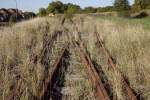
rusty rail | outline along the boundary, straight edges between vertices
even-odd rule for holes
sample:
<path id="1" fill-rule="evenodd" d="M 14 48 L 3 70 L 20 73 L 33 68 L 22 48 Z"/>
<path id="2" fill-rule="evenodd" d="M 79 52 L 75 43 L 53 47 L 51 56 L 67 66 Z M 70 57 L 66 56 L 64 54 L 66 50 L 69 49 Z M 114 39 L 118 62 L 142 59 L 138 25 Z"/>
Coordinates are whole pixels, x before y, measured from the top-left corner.
<path id="1" fill-rule="evenodd" d="M 39 92 L 38 97 L 39 95 L 39 100 L 44 100 L 45 96 L 44 98 L 46 92 L 48 91 L 48 85 L 52 84 L 51 81 L 54 76 L 54 73 L 56 73 L 58 68 L 60 67 L 58 66 L 64 54 L 68 47 L 69 43 L 67 43 L 66 45 L 65 43 L 64 49 L 63 47 L 60 53 L 60 56 L 59 56 L 54 64 L 52 69 L 50 71 L 49 69 L 49 74 L 47 79 L 43 82 L 43 87 L 41 91 Z"/>
<path id="2" fill-rule="evenodd" d="M 85 51 L 83 45 L 78 45 L 79 50 L 82 61 L 84 64 L 86 68 L 87 73 L 89 76 L 91 83 L 96 87 L 95 96 L 97 100 L 110 100 L 110 98 L 107 93 L 105 88 L 104 87 L 104 86 L 100 78 L 99 77 L 99 76 L 93 64 L 92 65 L 92 61 L 91 61 L 89 56 L 83 51 Z"/>
<path id="3" fill-rule="evenodd" d="M 50 38 L 49 40 L 48 35 L 49 34 L 45 34 L 43 37 L 43 41 L 44 39 L 43 44 L 43 48 L 41 52 L 40 56 L 43 56 L 40 58 L 44 57 L 46 52 L 47 52 L 49 46 L 51 50 L 52 44 L 54 44 L 54 42 L 57 38 L 57 37 L 62 35 L 62 32 L 61 31 L 57 31 L 55 32 L 54 33 Z"/>
<path id="4" fill-rule="evenodd" d="M 50 39 L 47 38 L 47 37 L 47 33 L 45 37 L 48 39 L 46 40 L 48 41 L 44 41 L 43 46 L 44 44 L 44 49 L 42 49 L 40 56 L 43 56 L 40 58 L 44 58 L 46 52 L 48 48 L 48 47 L 52 48 L 52 45 L 57 38 L 57 37 L 62 35 L 62 32 L 61 31 L 58 31 L 54 32 L 54 33 Z M 18 84 L 16 84 L 15 88 L 12 89 L 11 93 L 8 93 L 10 94 L 6 96 L 5 99 L 6 100 L 13 100 L 15 97 L 20 95 L 21 94 L 19 90 L 21 86 L 22 82 L 22 80 L 19 80 Z"/>
<path id="5" fill-rule="evenodd" d="M 22 80 L 19 80 L 18 84 L 19 83 L 18 85 L 17 83 L 17 86 L 13 88 L 12 92 L 3 99 L 6 100 L 14 100 L 15 98 L 15 96 L 20 96 L 18 95 L 23 94 L 19 92 L 19 90 L 21 87 Z"/>
<path id="6" fill-rule="evenodd" d="M 105 54 L 108 58 L 108 63 L 111 67 L 110 68 L 114 71 L 118 72 L 123 83 L 123 85 L 126 90 L 130 100 L 137 100 L 137 98 L 134 93 L 133 91 L 126 81 L 123 74 L 118 70 L 120 69 L 117 69 L 116 65 L 113 60 L 113 59 L 108 50 L 104 45 L 102 41 L 99 37 L 99 35 L 96 31 L 95 34 L 97 38 L 97 41 L 99 45 L 102 49 Z"/>

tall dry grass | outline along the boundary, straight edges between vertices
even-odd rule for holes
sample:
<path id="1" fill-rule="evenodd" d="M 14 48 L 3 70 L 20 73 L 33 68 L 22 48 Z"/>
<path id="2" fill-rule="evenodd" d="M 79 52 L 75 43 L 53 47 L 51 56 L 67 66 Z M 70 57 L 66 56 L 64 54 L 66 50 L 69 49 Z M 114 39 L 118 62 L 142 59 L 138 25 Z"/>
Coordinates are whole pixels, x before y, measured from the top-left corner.
<path id="1" fill-rule="evenodd" d="M 132 88 L 136 91 L 137 95 L 141 94 L 144 100 L 149 100 L 150 96 L 150 86 L 149 88 L 150 82 L 149 80 L 150 76 L 150 62 L 149 64 L 150 58 L 150 36 L 149 31 L 144 29 L 142 24 L 134 25 L 129 22 L 118 24 L 119 23 L 112 20 L 112 21 L 105 19 L 101 19 L 93 17 L 86 17 L 88 18 L 84 18 L 84 22 L 82 23 L 83 25 L 77 23 L 77 24 L 79 28 L 77 28 L 81 31 L 83 40 L 87 46 L 87 48 L 93 61 L 96 61 L 102 68 L 108 80 L 104 80 L 112 83 L 112 84 L 114 100 L 128 100 L 127 95 L 124 90 L 122 84 L 122 83 L 119 79 L 120 76 L 116 72 L 115 74 L 110 71 L 108 67 L 107 57 L 104 54 L 101 49 L 96 47 L 96 43 L 97 41 L 94 32 L 98 32 L 100 36 L 99 38 L 103 39 L 104 44 L 108 50 L 109 50 L 111 55 L 116 59 L 117 64 L 117 68 L 123 73 L 130 83 L 131 88 Z M 76 20 L 81 20 L 81 16 L 78 18 L 74 20 L 78 21 Z"/>
<path id="2" fill-rule="evenodd" d="M 16 88 L 16 85 L 21 93 L 21 94 L 18 95 L 21 96 L 15 99 L 19 98 L 22 100 L 28 100 L 38 95 L 37 94 L 37 93 L 40 88 L 43 78 L 44 80 L 45 74 L 46 66 L 41 63 L 42 56 L 43 56 L 41 52 L 45 49 L 44 46 L 44 42 L 47 41 L 46 38 L 50 38 L 55 32 L 55 31 L 59 29 L 60 31 L 62 28 L 60 22 L 61 19 L 55 18 L 50 18 L 52 19 L 46 18 L 37 18 L 29 21 L 27 21 L 15 24 L 14 26 L 6 27 L 1 28 L 0 33 L 0 99 L 2 100 L 6 100 L 5 96 L 6 97 L 11 94 L 12 90 Z M 47 37 L 44 36 L 46 35 Z"/>
<path id="3" fill-rule="evenodd" d="M 43 50 L 44 34 L 47 34 L 49 38 L 57 30 L 62 30 L 68 33 L 69 41 L 76 40 L 76 41 L 81 40 L 85 43 L 88 51 L 92 60 L 97 63 L 97 68 L 100 69 L 101 67 L 105 74 L 103 77 L 105 77 L 104 81 L 108 82 L 108 83 L 112 84 L 112 89 L 114 100 L 128 100 L 127 95 L 123 88 L 121 80 L 119 80 L 120 75 L 119 77 L 118 73 L 114 73 L 109 70 L 107 62 L 107 58 L 101 50 L 101 49 L 96 47 L 96 43 L 97 41 L 94 32 L 98 32 L 106 47 L 117 62 L 117 68 L 126 76 L 130 83 L 130 85 L 137 93 L 142 94 L 144 100 L 149 100 L 150 96 L 150 86 L 149 88 L 150 83 L 149 78 L 150 80 L 150 37 L 149 30 L 145 30 L 142 24 L 134 25 L 129 22 L 124 23 L 124 20 L 121 25 L 112 20 L 112 21 L 106 19 L 102 19 L 94 17 L 90 17 L 83 15 L 81 16 L 79 15 L 73 18 L 74 23 L 67 21 L 66 20 L 63 26 L 62 26 L 60 18 L 37 18 L 32 20 L 19 23 L 11 27 L 5 27 L 0 29 L 0 90 L 0 99 L 4 100 L 4 97 L 7 96 L 16 84 L 21 84 L 21 89 L 19 90 L 24 92 L 20 95 L 21 100 L 28 100 L 32 99 L 37 96 L 37 93 L 44 77 L 46 67 L 38 61 L 36 61 L 37 55 L 41 55 L 41 50 Z M 57 44 L 56 47 L 53 51 L 54 53 L 57 48 Z M 38 56 L 39 60 L 41 56 Z M 19 80 L 23 80 L 20 82 Z"/>

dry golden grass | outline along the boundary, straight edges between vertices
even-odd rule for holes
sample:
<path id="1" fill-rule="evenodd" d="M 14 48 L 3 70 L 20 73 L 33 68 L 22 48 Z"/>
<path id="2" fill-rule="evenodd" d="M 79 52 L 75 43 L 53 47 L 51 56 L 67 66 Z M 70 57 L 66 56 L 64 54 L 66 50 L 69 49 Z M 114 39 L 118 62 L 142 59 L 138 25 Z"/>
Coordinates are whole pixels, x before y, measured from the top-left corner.
<path id="1" fill-rule="evenodd" d="M 118 68 L 128 79 L 132 88 L 138 93 L 142 93 L 144 99 L 149 100 L 150 96 L 150 86 L 149 88 L 150 82 L 149 80 L 150 76 L 150 62 L 149 64 L 150 58 L 150 35 L 148 30 L 144 30 L 144 29 L 141 24 L 137 25 L 133 25 L 128 22 L 127 22 L 123 24 L 118 24 L 117 22 L 104 19 L 97 19 L 90 17 L 86 19 L 81 28 L 83 33 L 84 34 L 85 32 L 89 34 L 88 35 L 83 35 L 83 37 L 88 39 L 83 39 L 87 45 L 88 48 L 91 55 L 92 59 L 97 61 L 99 65 L 101 65 L 103 70 L 104 70 L 108 78 L 113 84 L 113 89 L 114 93 L 116 93 L 114 96 L 114 100 L 123 100 L 127 99 L 123 92 L 125 92 L 120 88 L 122 87 L 120 83 L 121 83 L 119 79 L 117 74 L 112 74 L 108 69 L 107 60 L 102 52 L 95 47 L 96 42 L 97 42 L 95 37 L 94 32 L 98 32 L 100 36 L 99 38 L 101 38 L 104 42 L 104 44 L 110 52 L 112 56 L 116 59 Z"/>
<path id="2" fill-rule="evenodd" d="M 59 30 L 56 28 L 62 29 L 60 25 L 59 20 L 54 18 L 50 19 L 46 18 L 37 18 L 32 20 L 19 23 L 11 27 L 4 27 L 4 28 L 0 30 L 0 76 L 1 84 L 0 93 L 0 97 L 4 100 L 11 90 L 11 88 L 17 88 L 13 86 L 17 85 L 15 84 L 20 84 L 21 86 L 20 91 L 24 91 L 20 97 L 22 99 L 29 99 L 31 95 L 32 96 L 36 96 L 40 85 L 45 73 L 44 70 L 45 70 L 44 65 L 40 64 L 40 59 L 42 59 L 41 51 L 44 49 L 43 46 L 44 40 L 45 42 L 44 35 L 47 34 L 47 37 L 51 37 L 51 35 L 55 32 L 53 31 Z M 35 60 L 37 55 L 38 55 L 38 60 L 39 60 L 35 65 L 34 60 Z"/>
<path id="3" fill-rule="evenodd" d="M 32 20 L 19 23 L 11 27 L 5 27 L 0 29 L 0 99 L 4 100 L 4 97 L 8 95 L 15 84 L 21 84 L 21 88 L 20 90 L 24 92 L 20 96 L 21 100 L 29 100 L 36 96 L 42 81 L 45 76 L 45 68 L 40 62 L 34 63 L 34 57 L 37 55 L 40 55 L 42 49 L 43 49 L 44 36 L 47 32 L 49 38 L 56 30 L 62 30 L 69 33 L 70 41 L 74 39 L 77 41 L 80 39 L 85 42 L 86 45 L 92 60 L 97 62 L 99 66 L 101 66 L 109 82 L 112 83 L 113 92 L 114 100 L 126 100 L 127 98 L 120 80 L 119 79 L 120 76 L 116 73 L 111 72 L 108 68 L 107 59 L 101 50 L 95 46 L 96 38 L 94 32 L 98 32 L 101 38 L 104 42 L 104 44 L 108 49 L 113 57 L 117 60 L 117 67 L 128 79 L 132 88 L 138 93 L 142 93 L 144 100 L 149 100 L 150 96 L 150 63 L 149 64 L 150 58 L 150 35 L 148 30 L 144 30 L 143 25 L 133 25 L 129 23 L 118 24 L 117 22 L 104 19 L 97 19 L 99 18 L 85 16 L 85 15 L 81 16 L 77 15 L 73 20 L 75 24 L 66 21 L 62 27 L 61 22 L 61 18 L 37 18 Z M 19 79 L 22 79 L 21 83 L 20 83 Z M 39 58 L 40 60 L 41 56 L 38 56 Z M 80 34 L 77 33 L 80 32 Z"/>

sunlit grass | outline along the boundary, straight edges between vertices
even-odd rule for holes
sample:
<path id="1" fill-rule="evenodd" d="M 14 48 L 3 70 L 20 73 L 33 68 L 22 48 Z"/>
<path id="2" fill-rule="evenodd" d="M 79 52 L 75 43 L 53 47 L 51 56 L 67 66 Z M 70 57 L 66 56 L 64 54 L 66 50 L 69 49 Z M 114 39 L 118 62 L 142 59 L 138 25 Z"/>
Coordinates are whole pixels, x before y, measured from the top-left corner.
<path id="1" fill-rule="evenodd" d="M 150 78 L 150 36 L 149 32 L 150 26 L 150 18 L 138 19 L 132 19 L 112 17 L 89 17 L 85 15 L 81 16 L 80 15 L 73 18 L 74 23 L 67 21 L 64 24 L 64 26 L 62 26 L 60 18 L 38 18 L 16 24 L 12 26 L 0 28 L 0 99 L 2 99 L 10 93 L 12 87 L 19 83 L 21 86 L 20 90 L 24 91 L 20 97 L 23 100 L 27 100 L 32 98 L 30 97 L 36 97 L 41 85 L 42 80 L 45 76 L 45 66 L 40 62 L 41 56 L 41 51 L 44 49 L 43 46 L 44 41 L 46 41 L 44 37 L 46 33 L 48 39 L 54 34 L 56 30 L 60 30 L 69 34 L 68 36 L 70 42 L 74 40 L 77 41 L 82 40 L 85 44 L 92 60 L 96 62 L 101 67 L 109 81 L 112 85 L 113 90 L 114 100 L 125 100 L 127 95 L 122 88 L 122 84 L 120 80 L 118 80 L 120 76 L 116 72 L 115 74 L 109 70 L 107 63 L 107 59 L 101 50 L 95 46 L 97 41 L 94 32 L 98 32 L 106 47 L 107 47 L 111 54 L 116 60 L 117 64 L 117 68 L 127 77 L 130 83 L 132 88 L 138 93 L 143 92 L 143 96 L 145 100 L 149 100 L 150 95 L 150 91 L 148 90 L 150 82 L 149 80 Z M 58 47 L 63 44 L 59 42 L 64 42 L 68 40 L 65 36 L 57 40 L 54 44 L 50 56 L 58 55 Z M 37 63 L 34 62 L 36 57 L 38 58 Z M 18 78 L 22 80 L 22 83 L 19 82 Z M 52 58 L 49 62 L 52 63 Z"/>

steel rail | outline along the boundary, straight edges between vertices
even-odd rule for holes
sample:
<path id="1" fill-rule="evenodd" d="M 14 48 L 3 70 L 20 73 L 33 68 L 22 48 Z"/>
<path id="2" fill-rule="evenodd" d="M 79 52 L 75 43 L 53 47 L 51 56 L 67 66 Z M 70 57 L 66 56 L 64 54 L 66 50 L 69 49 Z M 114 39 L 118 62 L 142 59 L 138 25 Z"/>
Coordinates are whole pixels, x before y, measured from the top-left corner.
<path id="1" fill-rule="evenodd" d="M 52 84 L 52 77 L 53 79 L 54 75 L 57 71 L 57 68 L 58 70 L 60 66 L 58 66 L 63 56 L 69 45 L 69 43 L 66 43 L 64 47 L 64 49 L 63 47 L 60 53 L 60 55 L 57 59 L 52 68 L 52 69 L 49 70 L 48 78 L 43 82 L 43 87 L 41 91 L 39 92 L 38 97 L 39 95 L 39 100 L 44 100 L 45 96 L 44 98 L 46 92 L 48 91 L 48 85 Z"/>
<path id="2" fill-rule="evenodd" d="M 58 36 L 62 34 L 60 31 L 56 31 L 52 36 L 50 40 L 49 38 L 49 42 L 48 40 L 45 44 L 44 43 L 45 47 L 41 52 L 40 54 L 41 58 L 43 58 L 45 53 L 48 48 L 49 45 L 51 49 L 52 47 L 52 45 Z M 5 100 L 13 100 L 15 97 L 20 95 L 21 94 L 19 90 L 21 86 L 22 82 L 22 80 L 19 80 L 18 84 L 16 84 L 15 88 L 13 88 L 11 92 L 10 91 L 9 95 L 5 95 L 7 96 L 3 98 L 5 98 Z"/>
<path id="3" fill-rule="evenodd" d="M 127 92 L 128 96 L 130 100 L 137 100 L 137 98 L 134 93 L 130 86 L 129 85 L 126 81 L 124 77 L 124 76 L 116 66 L 116 65 L 113 60 L 111 55 L 110 54 L 108 50 L 104 45 L 102 41 L 99 37 L 99 35 L 96 31 L 95 33 L 97 40 L 97 41 L 99 45 L 102 49 L 105 54 L 108 58 L 108 64 L 112 67 L 110 67 L 112 70 L 117 72 L 118 73 L 119 73 L 121 80 L 123 83 L 123 85 Z"/>
<path id="4" fill-rule="evenodd" d="M 91 61 L 89 56 L 83 51 L 85 51 L 83 45 L 78 45 L 79 50 L 82 61 L 85 66 L 86 70 L 87 73 L 90 79 L 91 83 L 95 86 L 96 90 L 95 92 L 95 96 L 97 100 L 110 100 L 110 98 L 107 93 L 106 89 L 105 89 L 103 84 L 100 78 L 99 77 L 99 76 L 93 64 L 92 65 L 92 61 Z"/>

